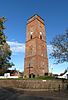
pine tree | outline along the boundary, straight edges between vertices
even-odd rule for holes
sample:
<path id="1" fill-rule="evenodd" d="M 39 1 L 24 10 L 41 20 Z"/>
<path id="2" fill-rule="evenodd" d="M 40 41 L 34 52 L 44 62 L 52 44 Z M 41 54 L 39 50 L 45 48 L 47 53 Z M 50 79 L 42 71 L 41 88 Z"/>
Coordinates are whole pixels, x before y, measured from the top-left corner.
<path id="1" fill-rule="evenodd" d="M 11 53 L 10 47 L 7 43 L 6 41 L 6 37 L 3 31 L 5 29 L 4 24 L 4 23 L 6 19 L 3 17 L 1 18 L 0 19 L 0 71 L 5 72 L 6 70 L 14 65 L 13 63 L 10 63 L 11 56 L 12 52 Z"/>

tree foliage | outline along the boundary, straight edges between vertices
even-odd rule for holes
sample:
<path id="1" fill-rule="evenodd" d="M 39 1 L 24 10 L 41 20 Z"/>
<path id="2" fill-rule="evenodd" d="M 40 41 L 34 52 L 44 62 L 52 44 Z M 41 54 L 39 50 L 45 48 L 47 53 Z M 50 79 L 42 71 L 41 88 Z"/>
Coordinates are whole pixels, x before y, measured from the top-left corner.
<path id="1" fill-rule="evenodd" d="M 7 43 L 6 41 L 6 37 L 3 31 L 5 29 L 4 25 L 5 19 L 3 16 L 1 19 L 0 17 L 0 70 L 4 71 L 2 70 L 6 71 L 8 68 L 13 66 L 15 64 L 11 63 L 10 62 L 9 60 L 11 59 L 11 55 L 12 53 L 10 49 L 10 47 Z"/>
<path id="2" fill-rule="evenodd" d="M 51 43 L 53 50 L 51 54 L 50 53 L 51 58 L 57 59 L 56 60 L 57 65 L 59 63 L 68 62 L 68 30 L 66 30 L 65 34 L 59 35 L 58 35 L 55 37 L 54 38 L 50 43 Z"/>

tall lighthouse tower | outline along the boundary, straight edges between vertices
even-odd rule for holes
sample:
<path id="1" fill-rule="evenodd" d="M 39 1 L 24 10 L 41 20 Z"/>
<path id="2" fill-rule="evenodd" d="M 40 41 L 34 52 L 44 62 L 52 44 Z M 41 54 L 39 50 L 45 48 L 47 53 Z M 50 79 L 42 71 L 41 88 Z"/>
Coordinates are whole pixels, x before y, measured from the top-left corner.
<path id="1" fill-rule="evenodd" d="M 48 72 L 48 60 L 47 53 L 46 38 L 46 33 L 45 28 L 44 21 L 40 16 L 36 15 L 32 16 L 32 17 L 28 19 L 27 23 L 26 32 L 26 46 L 25 51 L 24 66 L 24 77 L 30 77 L 30 78 L 32 77 L 43 76 L 47 74 Z"/>

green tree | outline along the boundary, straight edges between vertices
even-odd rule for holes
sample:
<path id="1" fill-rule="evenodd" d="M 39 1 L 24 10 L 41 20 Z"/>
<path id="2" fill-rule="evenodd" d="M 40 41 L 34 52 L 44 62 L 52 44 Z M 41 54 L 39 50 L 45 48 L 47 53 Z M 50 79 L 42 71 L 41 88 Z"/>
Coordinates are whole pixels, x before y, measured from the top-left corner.
<path id="1" fill-rule="evenodd" d="M 50 57 L 55 59 L 56 60 L 56 64 L 66 62 L 68 62 L 68 30 L 66 30 L 65 34 L 59 35 L 58 35 L 55 37 L 54 38 L 50 43 L 51 43 L 53 49 L 51 55 L 50 53 Z"/>
<path id="2" fill-rule="evenodd" d="M 4 23 L 6 19 L 3 17 L 1 18 L 0 19 L 0 71 L 2 72 L 6 71 L 6 70 L 14 65 L 14 64 L 10 62 L 12 51 L 11 53 L 10 47 L 7 43 L 6 41 L 6 37 L 3 31 L 5 29 L 4 24 Z"/>

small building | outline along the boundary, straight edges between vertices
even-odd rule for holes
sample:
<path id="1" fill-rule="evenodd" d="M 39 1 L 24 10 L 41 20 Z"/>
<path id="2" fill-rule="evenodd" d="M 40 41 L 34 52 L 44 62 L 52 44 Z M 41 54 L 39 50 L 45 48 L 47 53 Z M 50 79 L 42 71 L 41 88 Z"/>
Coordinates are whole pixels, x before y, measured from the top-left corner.
<path id="1" fill-rule="evenodd" d="M 7 70 L 5 74 L 4 73 L 4 78 L 19 78 L 19 77 L 23 78 L 23 74 L 20 72 L 16 70 Z"/>
<path id="2" fill-rule="evenodd" d="M 18 71 L 16 70 L 7 70 L 6 73 L 10 73 L 10 76 L 18 76 Z"/>

